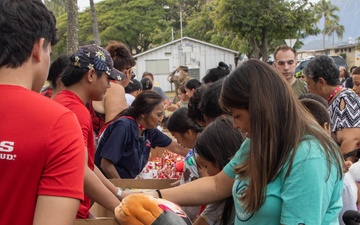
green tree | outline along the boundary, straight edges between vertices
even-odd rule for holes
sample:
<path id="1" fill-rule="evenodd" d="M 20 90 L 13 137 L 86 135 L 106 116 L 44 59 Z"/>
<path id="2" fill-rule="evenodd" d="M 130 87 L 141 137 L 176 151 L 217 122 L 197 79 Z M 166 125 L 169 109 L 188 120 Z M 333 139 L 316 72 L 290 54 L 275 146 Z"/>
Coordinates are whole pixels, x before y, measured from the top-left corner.
<path id="1" fill-rule="evenodd" d="M 48 9 L 54 13 L 55 17 L 58 17 L 66 13 L 65 7 L 66 9 L 66 0 L 45 0 L 44 2 Z"/>
<path id="2" fill-rule="evenodd" d="M 319 29 L 315 26 L 314 11 L 308 0 L 253 0 L 176 0 L 105 0 L 95 4 L 99 31 L 101 40 L 101 45 L 105 46 L 109 40 L 116 40 L 124 42 L 134 54 L 139 53 L 171 41 L 173 33 L 175 39 L 180 38 L 180 20 L 179 15 L 181 7 L 183 18 L 183 35 L 239 51 L 252 57 L 258 58 L 262 56 L 265 61 L 269 50 L 273 50 L 275 44 L 284 43 L 284 39 L 291 38 L 303 38 L 307 36 L 319 33 Z M 79 13 L 79 45 L 94 43 L 93 27 L 90 17 L 90 8 Z M 53 55 L 63 54 L 66 39 L 68 34 L 65 28 L 68 24 L 66 16 L 57 16 L 60 41 L 53 51 Z"/>
<path id="3" fill-rule="evenodd" d="M 154 0 L 106 0 L 95 4 L 99 31 L 102 46 L 106 46 L 109 40 L 117 40 L 127 44 L 133 53 L 137 53 L 148 50 L 150 48 L 156 46 L 157 43 L 162 43 L 171 41 L 171 30 L 172 24 L 179 24 L 174 22 L 178 17 L 178 8 L 175 0 L 166 0 L 162 1 Z M 78 28 L 79 34 L 79 45 L 94 43 L 93 27 L 90 16 L 90 9 L 88 8 L 78 14 L 78 18 L 79 24 Z M 58 35 L 61 41 L 54 47 L 53 52 L 54 57 L 65 53 L 66 39 L 68 35 L 66 27 L 68 23 L 66 15 L 57 17 L 58 25 Z M 165 5 L 169 6 L 169 10 L 164 8 Z"/>
<path id="4" fill-rule="evenodd" d="M 335 5 L 334 5 L 328 0 L 320 0 L 315 6 L 315 10 L 317 17 L 315 18 L 319 21 L 322 17 L 324 20 L 324 26 L 322 31 L 323 39 L 323 49 L 325 49 L 325 40 L 326 32 L 325 32 L 327 25 L 328 27 L 332 20 L 333 21 L 339 22 L 339 16 L 335 13 L 339 11 L 339 8 Z"/>
<path id="5" fill-rule="evenodd" d="M 58 28 L 57 35 L 60 40 L 56 45 L 52 47 L 52 52 L 51 59 L 53 60 L 57 58 L 57 57 L 61 55 L 66 54 L 66 49 L 67 29 L 67 23 L 66 4 L 66 0 L 45 0 L 44 2 L 47 8 L 54 13 L 55 16 L 57 21 L 57 30 Z"/>
<path id="6" fill-rule="evenodd" d="M 340 40 L 343 38 L 343 33 L 344 35 L 345 30 L 344 26 L 339 24 L 337 21 L 330 20 L 326 27 L 325 26 L 324 33 L 330 37 L 332 37 L 332 44 L 334 47 L 334 42 L 335 32 L 337 36 Z"/>
<path id="7" fill-rule="evenodd" d="M 153 42 L 153 34 L 158 40 L 160 35 L 165 35 L 164 33 L 160 33 L 158 28 L 168 31 L 170 29 L 166 29 L 171 22 L 171 16 L 169 19 L 169 12 L 163 7 L 166 5 L 172 8 L 175 6 L 175 1 L 139 0 L 109 0 L 97 3 L 97 8 L 100 36 L 103 43 L 104 44 L 113 39 L 121 41 L 128 45 L 130 49 L 133 53 L 139 53 L 148 50 Z M 80 29 L 81 32 L 86 34 L 89 28 L 88 26 L 87 17 L 81 14 L 79 20 L 83 26 Z M 171 32 L 165 36 L 167 36 L 167 41 L 170 41 L 171 37 Z"/>
<path id="8" fill-rule="evenodd" d="M 190 16 L 188 17 L 186 27 L 184 28 L 184 32 L 185 36 L 193 37 L 194 38 L 231 49 L 240 51 L 242 42 L 234 32 L 225 30 L 220 30 L 215 27 L 214 20 L 214 12 L 217 6 L 215 5 L 213 1 L 199 1 L 197 5 L 193 7 L 193 10 Z"/>
<path id="9" fill-rule="evenodd" d="M 312 4 L 306 0 L 297 0 L 293 1 L 281 0 L 216 0 L 218 5 L 214 19 L 216 27 L 220 30 L 224 30 L 231 31 L 236 34 L 241 39 L 245 40 L 251 47 L 251 51 L 249 54 L 251 58 L 261 58 L 266 62 L 268 55 L 269 45 L 277 40 L 283 40 L 287 38 L 303 38 L 311 34 L 315 34 L 320 31 L 313 25 L 314 21 L 314 12 L 312 9 Z"/>

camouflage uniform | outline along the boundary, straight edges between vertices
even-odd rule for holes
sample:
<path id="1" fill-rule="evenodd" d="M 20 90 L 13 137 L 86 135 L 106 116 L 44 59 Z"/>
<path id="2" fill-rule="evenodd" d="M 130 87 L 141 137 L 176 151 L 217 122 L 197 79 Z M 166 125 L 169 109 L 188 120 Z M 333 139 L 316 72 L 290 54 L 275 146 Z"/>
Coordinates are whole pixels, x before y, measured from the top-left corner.
<path id="1" fill-rule="evenodd" d="M 180 86 L 187 84 L 185 83 L 194 78 L 188 76 L 188 67 L 184 66 L 180 66 L 168 76 L 168 80 L 170 83 L 174 83 L 175 87 L 175 96 L 173 100 L 173 103 L 176 104 L 179 100 L 178 94 L 177 91 Z M 175 76 L 176 71 L 177 72 L 181 73 L 177 76 Z"/>

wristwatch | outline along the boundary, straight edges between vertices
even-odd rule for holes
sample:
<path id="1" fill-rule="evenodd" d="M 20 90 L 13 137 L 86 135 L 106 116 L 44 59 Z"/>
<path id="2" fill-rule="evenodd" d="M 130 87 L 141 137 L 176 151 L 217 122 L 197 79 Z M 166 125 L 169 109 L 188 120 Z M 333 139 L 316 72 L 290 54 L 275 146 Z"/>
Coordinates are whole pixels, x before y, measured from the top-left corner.
<path id="1" fill-rule="evenodd" d="M 119 200 L 123 192 L 122 188 L 118 187 L 117 188 L 117 194 L 115 195 Z"/>

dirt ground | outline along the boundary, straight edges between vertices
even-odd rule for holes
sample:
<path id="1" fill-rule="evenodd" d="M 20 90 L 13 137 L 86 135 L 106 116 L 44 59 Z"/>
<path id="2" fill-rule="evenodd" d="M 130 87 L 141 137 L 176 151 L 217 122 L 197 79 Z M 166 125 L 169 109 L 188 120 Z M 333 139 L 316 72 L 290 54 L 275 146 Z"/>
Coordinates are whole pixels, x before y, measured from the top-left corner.
<path id="1" fill-rule="evenodd" d="M 171 101 L 173 100 L 175 96 L 175 92 L 165 92 L 165 93 Z"/>

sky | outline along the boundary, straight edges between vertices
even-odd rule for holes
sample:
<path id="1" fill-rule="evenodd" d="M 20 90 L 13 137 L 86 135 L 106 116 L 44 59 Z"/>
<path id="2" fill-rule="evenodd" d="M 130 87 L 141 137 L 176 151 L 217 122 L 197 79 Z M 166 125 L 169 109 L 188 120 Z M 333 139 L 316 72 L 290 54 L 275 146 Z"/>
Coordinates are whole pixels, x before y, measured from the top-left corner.
<path id="1" fill-rule="evenodd" d="M 80 10 L 80 11 L 86 8 L 86 7 L 90 7 L 90 5 L 89 0 L 78 0 L 78 6 Z M 103 0 L 94 0 L 95 3 L 102 1 Z"/>
<path id="2" fill-rule="evenodd" d="M 86 9 L 85 8 L 90 6 L 89 1 L 90 0 L 78 0 L 78 6 L 80 10 Z M 95 4 L 97 2 L 103 1 L 104 0 L 94 0 Z M 310 0 L 310 2 L 317 2 L 320 0 Z"/>

